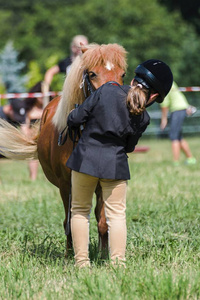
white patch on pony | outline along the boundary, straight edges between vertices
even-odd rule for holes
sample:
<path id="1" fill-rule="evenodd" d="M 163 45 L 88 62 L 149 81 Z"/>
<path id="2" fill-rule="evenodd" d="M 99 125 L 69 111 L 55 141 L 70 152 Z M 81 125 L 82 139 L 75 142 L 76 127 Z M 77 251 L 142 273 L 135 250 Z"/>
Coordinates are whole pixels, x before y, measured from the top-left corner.
<path id="1" fill-rule="evenodd" d="M 106 69 L 110 71 L 113 67 L 114 69 L 114 65 L 108 61 L 107 62 L 105 66 Z"/>

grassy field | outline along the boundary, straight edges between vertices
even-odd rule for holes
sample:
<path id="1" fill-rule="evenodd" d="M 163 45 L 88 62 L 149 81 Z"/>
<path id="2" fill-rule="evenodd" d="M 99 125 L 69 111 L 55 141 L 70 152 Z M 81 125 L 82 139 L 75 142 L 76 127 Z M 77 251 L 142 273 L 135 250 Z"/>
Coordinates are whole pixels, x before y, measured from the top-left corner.
<path id="1" fill-rule="evenodd" d="M 58 190 L 47 181 L 40 168 L 38 179 L 34 182 L 29 181 L 26 162 L 15 162 L 0 158 L 0 299 L 118 299 L 200 299 L 200 154 L 199 150 L 200 144 L 199 138 L 187 139 L 198 162 L 195 166 L 186 166 L 182 155 L 182 163 L 178 168 L 172 165 L 170 144 L 168 140 L 142 140 L 140 144 L 150 146 L 150 151 L 146 153 L 129 154 L 129 160 L 132 177 L 129 182 L 127 202 L 127 221 L 128 231 L 127 254 L 127 265 L 126 269 L 113 268 L 108 261 L 101 261 L 98 256 L 97 247 L 97 233 L 96 224 L 93 212 L 91 219 L 91 237 L 90 252 L 92 263 L 92 270 L 77 270 L 74 266 L 73 256 L 64 260 L 65 244 L 65 237 L 62 225 L 64 217 L 64 211 Z"/>

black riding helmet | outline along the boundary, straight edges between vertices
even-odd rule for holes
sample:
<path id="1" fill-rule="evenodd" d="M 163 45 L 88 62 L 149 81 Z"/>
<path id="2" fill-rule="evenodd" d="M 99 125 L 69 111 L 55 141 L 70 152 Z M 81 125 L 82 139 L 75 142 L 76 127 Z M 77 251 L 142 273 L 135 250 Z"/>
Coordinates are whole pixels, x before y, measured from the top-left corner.
<path id="1" fill-rule="evenodd" d="M 166 95 L 167 95 L 171 88 L 173 81 L 173 76 L 171 70 L 168 65 L 163 62 L 163 61 L 155 59 L 150 59 L 137 66 L 135 70 L 136 75 L 134 78 L 137 82 L 142 84 L 142 85 L 148 89 L 153 89 L 154 91 L 159 93 L 159 96 L 156 98 L 156 102 L 161 103 L 162 103 Z"/>

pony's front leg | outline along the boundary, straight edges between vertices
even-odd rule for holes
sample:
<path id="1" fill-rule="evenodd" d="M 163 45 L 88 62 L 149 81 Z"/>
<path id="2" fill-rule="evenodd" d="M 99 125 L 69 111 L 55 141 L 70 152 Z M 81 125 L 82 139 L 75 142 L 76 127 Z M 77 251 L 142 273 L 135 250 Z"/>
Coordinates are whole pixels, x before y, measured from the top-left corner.
<path id="1" fill-rule="evenodd" d="M 95 192 L 96 194 L 96 202 L 95 213 L 96 219 L 98 223 L 99 244 L 99 250 L 101 253 L 101 258 L 107 258 L 108 256 L 108 227 L 106 221 L 104 205 L 102 194 L 102 190 L 100 185 L 98 183 L 98 185 Z"/>
<path id="2" fill-rule="evenodd" d="M 68 221 L 71 222 L 68 219 L 70 215 L 67 213 L 70 213 L 69 200 L 70 194 L 70 190 L 69 183 L 68 185 L 65 181 L 64 183 L 60 184 L 60 193 L 63 203 L 65 211 L 65 218 L 63 224 L 66 236 L 67 236 L 66 245 L 66 250 L 65 257 L 67 258 L 69 254 L 73 251 L 73 247 L 72 240 L 71 229 L 68 234 L 67 230 L 68 222 Z"/>

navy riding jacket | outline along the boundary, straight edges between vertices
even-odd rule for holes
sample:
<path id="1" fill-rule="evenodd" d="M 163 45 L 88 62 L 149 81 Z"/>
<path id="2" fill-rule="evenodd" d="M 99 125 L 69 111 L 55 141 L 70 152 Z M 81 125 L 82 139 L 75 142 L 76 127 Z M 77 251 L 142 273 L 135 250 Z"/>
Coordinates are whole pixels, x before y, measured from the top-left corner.
<path id="1" fill-rule="evenodd" d="M 72 111 L 68 117 L 67 123 L 72 129 L 78 127 L 82 124 L 86 124 L 80 139 L 77 145 L 73 151 L 66 164 L 70 169 L 100 178 L 107 179 L 118 179 L 125 180 L 130 179 L 130 175 L 128 163 L 128 157 L 126 153 L 134 150 L 136 144 L 150 122 L 150 118 L 147 112 L 145 111 L 140 115 L 132 115 L 130 114 L 126 104 L 126 99 L 130 86 L 126 85 L 119 85 L 113 82 L 109 82 L 104 84 L 85 100 L 82 105 Z"/>

